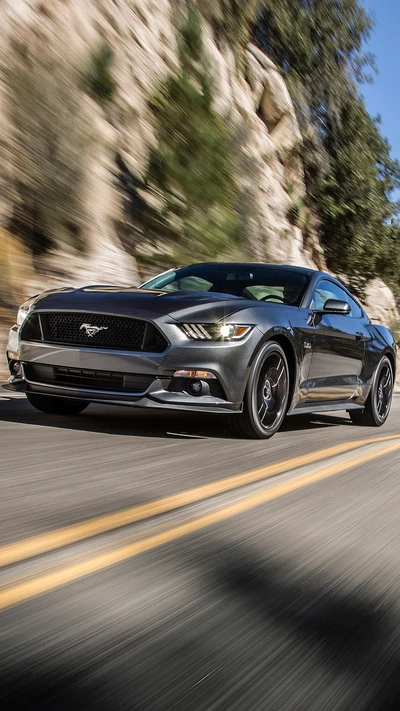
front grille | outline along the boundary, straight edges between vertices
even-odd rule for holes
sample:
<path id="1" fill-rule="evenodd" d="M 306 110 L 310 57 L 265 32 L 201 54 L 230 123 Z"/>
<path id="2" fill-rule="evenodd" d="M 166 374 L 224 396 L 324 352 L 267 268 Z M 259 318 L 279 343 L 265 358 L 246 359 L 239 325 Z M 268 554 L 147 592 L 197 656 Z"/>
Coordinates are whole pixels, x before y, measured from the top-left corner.
<path id="1" fill-rule="evenodd" d="M 39 314 L 45 342 L 74 346 L 131 351 L 143 350 L 149 352 L 162 352 L 167 348 L 168 343 L 165 337 L 152 323 L 132 318 L 88 313 L 43 313 Z M 41 340 L 40 328 L 34 332 L 24 327 L 21 336 L 22 340 Z"/>
<path id="2" fill-rule="evenodd" d="M 59 386 L 106 391 L 137 393 L 142 393 L 148 389 L 156 376 L 137 374 L 130 374 L 108 371 L 104 371 L 33 364 L 24 364 L 24 369 L 27 379 L 33 382 Z"/>

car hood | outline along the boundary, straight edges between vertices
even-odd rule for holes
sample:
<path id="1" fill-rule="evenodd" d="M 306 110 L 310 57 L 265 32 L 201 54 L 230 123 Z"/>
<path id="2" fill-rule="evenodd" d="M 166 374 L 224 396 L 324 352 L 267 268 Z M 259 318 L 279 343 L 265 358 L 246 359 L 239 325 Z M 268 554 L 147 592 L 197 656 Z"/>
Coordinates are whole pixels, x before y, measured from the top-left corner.
<path id="1" fill-rule="evenodd" d="M 240 297 L 216 293 L 189 291 L 173 292 L 158 290 L 101 286 L 91 286 L 78 289 L 68 288 L 46 292 L 36 297 L 33 302 L 35 310 L 58 311 L 76 311 L 125 315 L 145 317 L 146 313 L 157 315 L 168 315 L 175 320 L 180 321 L 187 319 L 221 319 L 248 307 L 252 304 L 257 303 Z"/>

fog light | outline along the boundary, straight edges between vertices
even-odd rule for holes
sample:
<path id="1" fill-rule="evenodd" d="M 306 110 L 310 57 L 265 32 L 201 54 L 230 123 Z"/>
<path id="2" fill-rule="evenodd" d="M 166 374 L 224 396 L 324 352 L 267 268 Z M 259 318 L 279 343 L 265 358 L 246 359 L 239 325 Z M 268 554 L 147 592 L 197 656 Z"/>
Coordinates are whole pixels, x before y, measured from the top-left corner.
<path id="1" fill-rule="evenodd" d="M 201 381 L 197 380 L 195 380 L 189 383 L 189 388 L 193 393 L 194 394 L 200 394 L 202 390 L 202 385 Z"/>
<path id="2" fill-rule="evenodd" d="M 193 378 L 201 380 L 217 379 L 215 375 L 209 371 L 203 370 L 178 370 L 174 372 L 173 378 L 174 377 Z"/>
<path id="3" fill-rule="evenodd" d="M 15 376 L 16 377 L 22 377 L 22 372 L 21 365 L 20 361 L 11 360 L 10 362 L 9 360 L 9 368 L 11 375 Z"/>
<path id="4" fill-rule="evenodd" d="M 191 394 L 197 396 L 204 395 L 208 395 L 210 392 L 210 388 L 208 383 L 204 381 L 198 380 L 193 380 L 188 382 L 188 389 Z"/>

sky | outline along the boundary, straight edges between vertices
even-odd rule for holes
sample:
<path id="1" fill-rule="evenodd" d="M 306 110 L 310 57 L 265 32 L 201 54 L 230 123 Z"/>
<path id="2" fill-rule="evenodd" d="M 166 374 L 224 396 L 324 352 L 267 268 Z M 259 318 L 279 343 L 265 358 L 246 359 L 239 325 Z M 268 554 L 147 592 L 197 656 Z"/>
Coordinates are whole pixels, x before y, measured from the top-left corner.
<path id="1" fill-rule="evenodd" d="M 392 147 L 392 156 L 400 160 L 400 40 L 400 0 L 364 0 L 365 7 L 375 17 L 375 30 L 372 35 L 366 49 L 374 54 L 379 73 L 375 76 L 373 85 L 361 85 L 361 91 L 364 97 L 369 113 L 373 116 L 380 114 L 382 121 L 382 132 L 388 139 Z"/>

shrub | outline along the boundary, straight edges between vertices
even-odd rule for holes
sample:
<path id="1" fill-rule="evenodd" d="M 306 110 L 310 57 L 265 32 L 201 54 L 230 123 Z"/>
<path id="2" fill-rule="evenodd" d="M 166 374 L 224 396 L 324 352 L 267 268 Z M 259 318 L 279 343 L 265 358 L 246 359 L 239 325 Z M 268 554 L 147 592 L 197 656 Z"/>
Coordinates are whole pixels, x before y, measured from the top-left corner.
<path id="1" fill-rule="evenodd" d="M 257 12 L 261 4 L 260 0 L 198 0 L 198 7 L 200 12 L 211 22 L 217 41 L 223 40 L 226 41 L 235 53 L 239 68 L 243 68 L 244 62 L 244 52 L 251 34 L 252 26 L 257 16 Z"/>
<path id="2" fill-rule="evenodd" d="M 288 218 L 289 222 L 295 226 L 302 228 L 306 227 L 309 222 L 309 212 L 302 198 L 298 197 L 293 200 L 288 210 Z"/>
<path id="3" fill-rule="evenodd" d="M 212 105 L 213 88 L 203 48 L 200 17 L 194 7 L 189 7 L 187 21 L 182 31 L 179 49 L 180 64 L 176 73 L 170 75 L 160 86 L 151 103 L 155 119 L 158 144 L 151 154 L 147 178 L 148 185 L 163 198 L 165 209 L 164 216 L 174 225 L 176 257 L 181 261 L 197 258 L 212 258 L 232 250 L 238 242 L 240 229 L 237 207 L 239 193 L 235 178 L 235 158 L 234 133 L 228 122 L 215 112 Z"/>
<path id="4" fill-rule="evenodd" d="M 92 53 L 86 75 L 84 79 L 86 87 L 89 93 L 98 103 L 102 105 L 111 103 L 115 94 L 116 86 L 115 80 L 112 72 L 113 60 L 113 51 L 106 41 L 102 40 L 96 50 Z"/>

